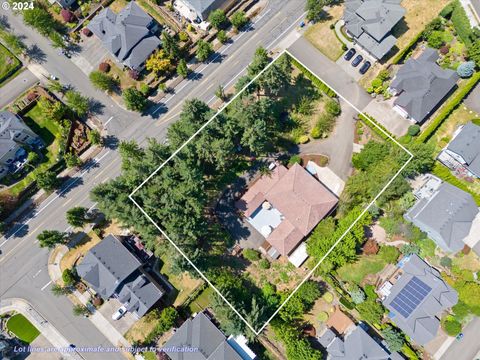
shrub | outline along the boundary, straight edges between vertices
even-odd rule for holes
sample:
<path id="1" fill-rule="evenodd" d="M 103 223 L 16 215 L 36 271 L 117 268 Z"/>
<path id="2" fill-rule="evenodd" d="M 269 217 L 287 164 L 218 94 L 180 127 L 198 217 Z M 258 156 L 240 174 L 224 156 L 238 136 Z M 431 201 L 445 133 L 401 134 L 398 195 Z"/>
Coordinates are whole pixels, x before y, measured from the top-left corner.
<path id="1" fill-rule="evenodd" d="M 385 69 L 380 71 L 377 77 L 383 81 L 385 81 L 389 79 L 390 78 L 390 74 L 388 70 Z"/>
<path id="2" fill-rule="evenodd" d="M 76 280 L 76 272 L 71 270 L 72 269 L 65 269 L 62 273 L 62 279 L 65 285 L 67 286 L 71 286 L 75 284 Z"/>
<path id="3" fill-rule="evenodd" d="M 315 139 L 316 139 L 320 138 L 322 134 L 319 128 L 315 126 L 312 130 L 311 129 L 310 136 Z"/>
<path id="4" fill-rule="evenodd" d="M 140 73 L 136 70 L 131 69 L 128 71 L 128 75 L 131 76 L 129 77 L 135 80 L 138 80 L 140 76 Z"/>
<path id="5" fill-rule="evenodd" d="M 301 157 L 298 155 L 293 155 L 289 160 L 288 165 L 290 166 L 296 164 L 300 164 L 301 166 L 302 161 Z"/>
<path id="6" fill-rule="evenodd" d="M 111 68 L 110 64 L 106 62 L 101 62 L 103 63 L 100 63 L 98 67 L 99 71 L 104 72 L 102 73 L 107 73 L 109 72 Z"/>
<path id="7" fill-rule="evenodd" d="M 270 267 L 270 262 L 266 259 L 261 259 L 259 262 L 259 267 L 262 269 L 269 269 Z"/>
<path id="8" fill-rule="evenodd" d="M 454 317 L 449 315 L 444 318 L 441 323 L 442 327 L 449 336 L 456 336 L 461 332 L 462 328 L 462 327 L 461 323 L 457 321 Z"/>
<path id="9" fill-rule="evenodd" d="M 60 14 L 65 22 L 70 23 L 74 22 L 75 18 L 74 14 L 70 11 L 66 9 L 62 9 Z"/>
<path id="10" fill-rule="evenodd" d="M 82 33 L 86 36 L 89 37 L 93 35 L 93 33 L 86 27 L 82 29 Z"/>
<path id="11" fill-rule="evenodd" d="M 308 142 L 309 141 L 309 137 L 307 135 L 303 135 L 299 137 L 297 141 L 300 144 L 304 144 Z"/>
<path id="12" fill-rule="evenodd" d="M 455 3 L 453 2 L 452 2 L 445 6 L 439 14 L 442 17 L 448 19 L 450 18 L 453 12 Z"/>
<path id="13" fill-rule="evenodd" d="M 325 292 L 322 297 L 322 299 L 328 303 L 332 303 L 334 299 L 334 297 L 332 293 L 330 292 Z"/>
<path id="14" fill-rule="evenodd" d="M 335 26 L 332 22 L 332 25 L 331 23 L 329 27 L 332 31 L 335 27 Z"/>
<path id="15" fill-rule="evenodd" d="M 428 36 L 427 41 L 429 46 L 433 48 L 438 49 L 444 44 L 444 36 L 442 31 L 432 31 L 430 35 Z"/>
<path id="16" fill-rule="evenodd" d="M 447 256 L 445 256 L 440 259 L 440 265 L 445 266 L 443 267 L 451 268 L 452 266 L 452 259 Z"/>
<path id="17" fill-rule="evenodd" d="M 228 37 L 225 31 L 226 30 L 220 30 L 217 34 L 217 39 L 218 39 L 220 43 L 224 44 L 228 41 Z"/>
<path id="18" fill-rule="evenodd" d="M 447 44 L 446 46 L 442 46 L 439 50 L 440 54 L 445 55 L 449 53 L 450 48 Z"/>
<path id="19" fill-rule="evenodd" d="M 419 134 L 421 129 L 419 125 L 416 124 L 414 125 L 409 126 L 408 131 L 408 135 L 412 136 L 417 136 Z"/>
<path id="20" fill-rule="evenodd" d="M 382 246 L 379 251 L 378 256 L 388 263 L 392 264 L 396 263 L 397 260 L 399 256 L 399 252 L 397 248 L 393 246 L 391 246 L 385 245 L 387 246 Z"/>
<path id="21" fill-rule="evenodd" d="M 327 321 L 329 317 L 328 313 L 324 311 L 323 311 L 319 313 L 317 317 L 318 321 L 322 322 L 323 323 Z"/>
<path id="22" fill-rule="evenodd" d="M 253 249 L 244 249 L 242 253 L 244 258 L 250 261 L 257 261 L 260 259 L 260 255 L 258 251 Z"/>
<path id="23" fill-rule="evenodd" d="M 383 85 L 383 81 L 379 78 L 374 78 L 376 79 L 372 80 L 371 86 L 375 89 L 382 86 Z"/>
<path id="24" fill-rule="evenodd" d="M 460 77 L 465 78 L 470 78 L 473 74 L 475 70 L 475 62 L 473 61 L 469 61 L 459 65 L 457 69 L 457 73 Z"/>
<path id="25" fill-rule="evenodd" d="M 183 42 L 184 42 L 188 41 L 189 37 L 187 32 L 183 31 L 182 31 L 177 35 L 179 36 L 179 40 Z"/>
<path id="26" fill-rule="evenodd" d="M 140 86 L 140 92 L 145 96 L 147 96 L 148 95 L 150 91 L 150 87 L 145 83 L 142 83 Z"/>
<path id="27" fill-rule="evenodd" d="M 400 249 L 401 253 L 405 255 L 415 254 L 419 255 L 420 253 L 420 248 L 419 246 L 415 244 L 410 243 L 408 244 L 404 244 Z"/>
<path id="28" fill-rule="evenodd" d="M 339 299 L 340 304 L 341 304 L 347 308 L 349 310 L 353 310 L 355 307 L 355 305 L 353 304 L 347 299 L 343 297 Z"/>
<path id="29" fill-rule="evenodd" d="M 333 100 L 329 100 L 326 105 L 326 109 L 327 113 L 333 116 L 337 116 L 341 113 L 341 109 L 340 105 L 337 101 Z"/>
<path id="30" fill-rule="evenodd" d="M 365 293 L 357 286 L 355 286 L 349 293 L 353 302 L 356 304 L 360 304 L 364 302 L 366 298 Z"/>
<path id="31" fill-rule="evenodd" d="M 342 44 L 342 49 L 343 51 L 347 51 L 348 49 L 347 45 L 346 44 Z"/>

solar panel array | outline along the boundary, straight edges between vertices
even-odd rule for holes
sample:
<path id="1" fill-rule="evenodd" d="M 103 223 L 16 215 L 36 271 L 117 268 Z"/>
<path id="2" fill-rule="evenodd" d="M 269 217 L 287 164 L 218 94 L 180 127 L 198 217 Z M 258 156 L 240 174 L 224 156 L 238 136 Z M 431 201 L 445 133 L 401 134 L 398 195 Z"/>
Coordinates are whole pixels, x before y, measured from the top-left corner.
<path id="1" fill-rule="evenodd" d="M 406 318 L 412 313 L 428 294 L 432 289 L 427 285 L 416 277 L 412 277 L 410 280 L 398 294 L 391 303 L 390 305 L 396 310 L 404 317 Z"/>

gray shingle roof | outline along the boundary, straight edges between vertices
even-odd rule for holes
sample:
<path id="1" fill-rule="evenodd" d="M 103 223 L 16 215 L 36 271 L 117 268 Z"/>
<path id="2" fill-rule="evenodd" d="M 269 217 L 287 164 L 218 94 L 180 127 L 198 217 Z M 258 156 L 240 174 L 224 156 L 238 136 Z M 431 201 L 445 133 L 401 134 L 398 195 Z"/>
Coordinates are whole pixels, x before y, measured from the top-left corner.
<path id="1" fill-rule="evenodd" d="M 173 360 L 218 360 L 222 359 L 235 360 L 241 360 L 240 355 L 227 343 L 225 335 L 218 329 L 204 313 L 198 313 L 193 319 L 189 318 L 176 331 L 163 347 L 167 355 Z M 198 348 L 198 351 L 187 352 L 167 351 L 172 347 L 185 347 Z"/>
<path id="2" fill-rule="evenodd" d="M 401 67 L 396 76 L 390 84 L 390 88 L 394 89 L 401 94 L 393 103 L 399 106 L 406 110 L 410 117 L 419 122 L 423 122 L 440 105 L 442 101 L 456 85 L 456 83 L 459 78 L 455 71 L 448 69 L 443 69 L 435 62 L 438 58 L 438 54 L 435 49 L 427 48 L 418 59 L 411 58 Z"/>
<path id="3" fill-rule="evenodd" d="M 126 7 L 116 14 L 109 8 L 102 10 L 98 15 L 93 18 L 88 27 L 102 42 L 109 52 L 126 65 L 134 69 L 138 69 L 152 53 L 161 43 L 159 39 L 151 33 L 150 29 L 153 19 L 146 13 L 132 0 Z"/>
<path id="4" fill-rule="evenodd" d="M 107 299 L 112 295 L 120 284 L 127 279 L 127 277 L 137 270 L 141 265 L 140 261 L 113 235 L 109 235 L 88 251 L 83 260 L 80 264 L 76 266 L 78 275 L 86 281 L 102 298 Z"/>
<path id="5" fill-rule="evenodd" d="M 332 330 L 328 329 L 319 339 L 320 344 L 325 347 L 328 353 L 327 360 L 356 360 L 360 359 L 367 360 L 386 360 L 396 358 L 370 336 L 361 326 L 357 326 L 354 330 L 345 335 L 343 340 L 335 335 Z"/>
<path id="6" fill-rule="evenodd" d="M 151 282 L 149 278 L 144 274 L 137 270 L 128 277 L 120 286 L 117 290 L 120 302 L 124 303 L 128 302 L 127 310 L 131 312 L 136 312 L 141 317 L 154 305 L 155 305 L 164 294 L 164 292 Z"/>
<path id="7" fill-rule="evenodd" d="M 429 199 L 421 199 L 405 214 L 405 218 L 427 233 L 431 239 L 435 241 L 444 251 L 451 252 L 456 252 L 460 250 L 464 247 L 463 239 L 469 234 L 473 219 L 477 216 L 479 210 L 472 196 L 468 193 L 448 183 L 442 183 Z"/>
<path id="8" fill-rule="evenodd" d="M 478 177 L 480 177 L 480 126 L 476 125 L 469 121 L 462 129 L 454 139 L 450 143 L 447 148 L 449 150 L 461 156 L 465 161 L 469 170 Z"/>
<path id="9" fill-rule="evenodd" d="M 189 4 L 191 8 L 195 10 L 198 15 L 203 19 L 201 20 L 205 20 L 207 19 L 210 12 L 217 9 L 221 7 L 223 3 L 230 1 L 232 0 L 183 0 L 184 2 Z"/>
<path id="10" fill-rule="evenodd" d="M 418 344 L 424 345 L 435 338 L 439 328 L 440 322 L 437 317 L 443 311 L 450 308 L 456 304 L 458 300 L 458 295 L 456 291 L 444 282 L 439 272 L 430 266 L 415 254 L 403 262 L 403 273 L 393 286 L 389 295 L 384 299 L 383 303 L 390 312 L 389 316 L 395 323 L 400 328 Z M 399 294 L 413 278 L 417 278 L 431 288 L 428 294 L 418 304 L 406 318 L 391 305 Z"/>
<path id="11" fill-rule="evenodd" d="M 345 0 L 346 7 L 343 18 L 345 22 L 345 27 L 351 35 L 353 35 L 359 44 L 370 52 L 376 58 L 381 59 L 395 44 L 396 38 L 391 35 L 392 28 L 401 20 L 405 13 L 405 9 L 400 4 L 402 0 Z"/>

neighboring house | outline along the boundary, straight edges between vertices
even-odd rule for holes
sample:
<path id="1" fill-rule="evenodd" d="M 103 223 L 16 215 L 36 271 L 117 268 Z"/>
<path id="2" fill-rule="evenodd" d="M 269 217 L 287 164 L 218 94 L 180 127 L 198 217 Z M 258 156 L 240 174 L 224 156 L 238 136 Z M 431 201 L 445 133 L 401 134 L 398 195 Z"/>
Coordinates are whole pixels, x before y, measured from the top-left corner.
<path id="1" fill-rule="evenodd" d="M 392 34 L 393 27 L 402 19 L 406 11 L 400 4 L 402 0 L 345 0 L 345 10 L 343 18 L 345 23 L 344 27 L 348 35 L 352 37 L 354 41 L 374 57 L 379 60 L 383 58 L 394 46 L 397 40 Z"/>
<path id="2" fill-rule="evenodd" d="M 167 342 L 163 345 L 162 350 L 171 360 L 218 360 L 222 359 L 235 360 L 254 360 L 256 356 L 247 345 L 245 337 L 241 336 L 235 337 L 231 336 L 227 338 L 217 327 L 205 313 L 201 312 L 188 319 L 178 328 Z"/>
<path id="3" fill-rule="evenodd" d="M 52 4 L 56 3 L 61 6 L 61 7 L 65 9 L 69 9 L 75 4 L 76 0 L 48 0 L 50 4 Z"/>
<path id="4" fill-rule="evenodd" d="M 400 272 L 394 277 L 381 286 L 380 291 L 383 295 L 383 305 L 390 311 L 389 316 L 392 321 L 415 342 L 421 345 L 425 345 L 436 337 L 440 326 L 439 318 L 443 312 L 455 305 L 458 300 L 458 293 L 442 279 L 440 272 L 433 268 L 417 255 L 413 254 L 402 259 L 398 265 Z"/>
<path id="5" fill-rule="evenodd" d="M 405 214 L 405 218 L 426 233 L 443 250 L 447 252 L 454 253 L 463 249 L 466 244 L 473 249 L 476 253 L 480 254 L 480 237 L 477 232 L 478 223 L 480 223 L 480 216 L 479 209 L 471 195 L 464 191 L 431 175 L 424 176 L 425 183 L 413 193 L 418 198 L 414 206 Z"/>
<path id="6" fill-rule="evenodd" d="M 381 344 L 374 340 L 363 328 L 362 324 L 357 326 L 355 325 L 351 326 L 343 336 L 340 336 L 334 332 L 331 328 L 327 328 L 325 332 L 318 338 L 319 343 L 324 347 L 328 355 L 327 354 L 326 360 L 352 360 L 356 359 L 369 360 L 402 360 L 403 358 L 396 352 L 391 354 L 384 345 Z"/>
<path id="7" fill-rule="evenodd" d="M 295 164 L 289 169 L 282 165 L 276 165 L 271 174 L 262 176 L 253 183 L 248 190 L 236 204 L 237 209 L 242 211 L 247 220 L 266 240 L 268 246 L 262 246 L 272 258 L 276 258 L 280 255 L 287 256 L 294 265 L 299 266 L 305 261 L 308 256 L 306 252 L 306 244 L 301 242 L 313 229 L 319 222 L 334 210 L 338 202 L 338 198 L 321 183 L 299 164 Z"/>
<path id="8" fill-rule="evenodd" d="M 202 22 L 207 21 L 209 13 L 214 10 L 221 9 L 226 11 L 239 1 L 237 0 L 174 0 L 174 6 L 175 10 L 179 12 L 183 17 L 193 22 L 198 24 Z"/>
<path id="9" fill-rule="evenodd" d="M 436 62 L 439 56 L 437 50 L 430 48 L 426 48 L 418 58 L 411 58 L 400 68 L 395 77 L 390 84 L 389 91 L 397 97 L 394 101 L 394 108 L 399 114 L 416 122 L 421 123 L 427 119 L 437 109 L 456 87 L 459 77 L 455 71 L 448 69 L 442 69 Z"/>
<path id="10" fill-rule="evenodd" d="M 480 125 L 476 125 L 472 121 L 460 127 L 456 132 L 455 132 L 451 141 L 438 157 L 438 160 L 451 169 L 457 171 L 466 170 L 467 174 L 475 177 L 480 178 Z"/>
<path id="11" fill-rule="evenodd" d="M 118 238 L 112 235 L 109 235 L 88 251 L 81 263 L 76 266 L 77 273 L 84 281 L 88 283 L 93 290 L 105 300 L 113 296 L 126 306 L 127 310 L 135 314 L 140 317 L 150 310 L 153 306 L 158 304 L 165 292 L 164 290 L 143 267 L 142 262 L 131 252 L 126 247 Z"/>
<path id="12" fill-rule="evenodd" d="M 103 10 L 91 20 L 87 27 L 99 38 L 110 53 L 121 63 L 131 69 L 140 71 L 144 68 L 145 62 L 149 57 L 161 44 L 160 39 L 154 34 L 157 29 L 157 25 L 150 15 L 146 13 L 133 1 L 132 1 L 116 15 L 109 7 Z"/>
<path id="13" fill-rule="evenodd" d="M 0 179 L 10 173 L 14 172 L 24 164 L 27 156 L 27 151 L 21 146 L 39 147 L 43 146 L 42 140 L 27 126 L 19 116 L 8 111 L 0 111 Z"/>

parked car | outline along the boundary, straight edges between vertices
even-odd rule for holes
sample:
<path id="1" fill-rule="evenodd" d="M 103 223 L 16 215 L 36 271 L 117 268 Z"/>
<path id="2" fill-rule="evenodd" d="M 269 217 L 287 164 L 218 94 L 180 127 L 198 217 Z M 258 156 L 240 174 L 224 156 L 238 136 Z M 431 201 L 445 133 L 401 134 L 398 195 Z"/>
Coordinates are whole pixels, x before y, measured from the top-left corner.
<path id="1" fill-rule="evenodd" d="M 112 316 L 113 321 L 114 320 L 118 320 L 119 319 L 127 312 L 126 305 L 122 305 Z"/>
<path id="2" fill-rule="evenodd" d="M 457 340 L 459 341 L 463 339 L 464 335 L 463 333 L 459 333 L 456 337 L 456 341 Z"/>
<path id="3" fill-rule="evenodd" d="M 362 61 L 363 60 L 363 56 L 361 55 L 357 55 L 354 59 L 351 64 L 353 67 L 357 67 Z"/>
<path id="4" fill-rule="evenodd" d="M 363 65 L 360 67 L 359 72 L 359 73 L 363 75 L 364 74 L 366 73 L 371 66 L 371 63 L 369 61 L 365 61 Z"/>
<path id="5" fill-rule="evenodd" d="M 352 48 L 344 55 L 344 59 L 347 61 L 348 61 L 356 54 L 356 50 L 353 48 Z"/>

